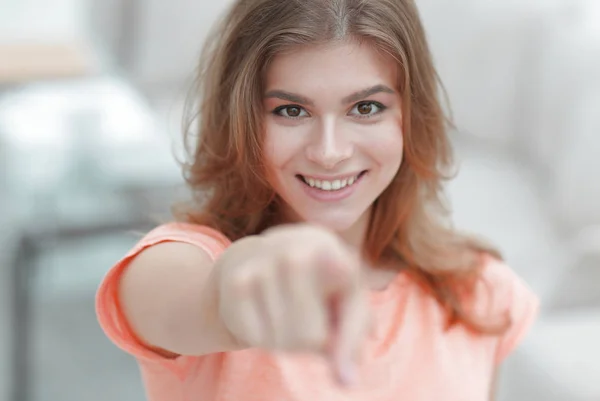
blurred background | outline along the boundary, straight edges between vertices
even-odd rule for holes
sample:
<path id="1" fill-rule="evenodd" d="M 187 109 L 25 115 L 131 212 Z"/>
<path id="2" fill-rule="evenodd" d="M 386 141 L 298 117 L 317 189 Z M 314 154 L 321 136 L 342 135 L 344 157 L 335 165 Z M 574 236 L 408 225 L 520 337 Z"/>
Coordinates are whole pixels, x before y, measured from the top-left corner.
<path id="1" fill-rule="evenodd" d="M 96 323 L 93 307 L 95 290 L 106 271 L 139 239 L 139 233 L 168 218 L 170 203 L 185 195 L 176 161 L 183 103 L 205 33 L 231 0 L 0 0 L 0 401 L 145 400 L 135 362 L 108 342 Z M 537 325 L 505 366 L 499 390 L 499 400 L 600 401 L 600 0 L 418 0 L 439 71 L 451 99 L 457 130 L 452 133 L 460 174 L 447 186 L 458 226 L 485 235 L 499 245 L 510 265 L 527 280 L 542 299 L 543 309 Z"/>

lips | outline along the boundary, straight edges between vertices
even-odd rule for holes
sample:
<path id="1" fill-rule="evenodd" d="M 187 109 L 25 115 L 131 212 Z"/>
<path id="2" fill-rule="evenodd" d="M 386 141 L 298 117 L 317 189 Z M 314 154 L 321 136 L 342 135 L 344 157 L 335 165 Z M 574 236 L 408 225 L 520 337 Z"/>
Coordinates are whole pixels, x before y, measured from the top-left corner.
<path id="1" fill-rule="evenodd" d="M 298 175 L 297 177 L 307 185 L 311 187 L 316 188 L 323 191 L 338 191 L 347 187 L 351 186 L 363 175 L 367 172 L 366 170 L 357 174 L 345 176 L 337 178 L 325 179 L 313 177 L 306 175 Z"/>

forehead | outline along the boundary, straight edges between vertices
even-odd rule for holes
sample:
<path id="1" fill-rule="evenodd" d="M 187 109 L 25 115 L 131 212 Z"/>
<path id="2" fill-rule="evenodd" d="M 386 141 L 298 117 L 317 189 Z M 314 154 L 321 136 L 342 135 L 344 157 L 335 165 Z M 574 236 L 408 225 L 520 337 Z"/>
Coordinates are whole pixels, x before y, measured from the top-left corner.
<path id="1" fill-rule="evenodd" d="M 304 46 L 275 56 L 266 70 L 265 83 L 267 89 L 272 89 L 284 87 L 288 90 L 303 93 L 322 90 L 339 90 L 346 93 L 372 85 L 384 84 L 393 88 L 397 88 L 398 72 L 398 65 L 391 57 L 378 52 L 374 46 L 368 43 L 345 42 L 331 44 Z"/>

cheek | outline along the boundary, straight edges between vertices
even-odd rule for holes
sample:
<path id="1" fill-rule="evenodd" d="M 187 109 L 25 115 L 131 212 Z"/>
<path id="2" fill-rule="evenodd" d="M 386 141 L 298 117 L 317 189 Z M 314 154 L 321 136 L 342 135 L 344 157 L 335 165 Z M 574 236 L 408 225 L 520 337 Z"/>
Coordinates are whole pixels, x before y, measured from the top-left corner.
<path id="1" fill-rule="evenodd" d="M 300 133 L 288 130 L 284 127 L 274 126 L 267 128 L 264 145 L 266 162 L 275 170 L 284 169 L 289 162 L 303 154 L 303 145 L 300 140 L 301 136 Z"/>
<path id="2" fill-rule="evenodd" d="M 270 183 L 272 187 L 276 188 L 276 175 L 278 162 L 277 158 L 276 145 L 274 142 L 274 137 L 270 131 L 266 130 L 263 140 L 262 148 L 263 150 L 263 159 L 265 167 L 266 179 Z"/>
<path id="3" fill-rule="evenodd" d="M 276 191 L 280 192 L 285 182 L 285 178 L 290 172 L 288 167 L 301 149 L 294 142 L 289 133 L 279 127 L 268 127 L 265 133 L 264 142 L 264 159 L 266 166 L 267 180 Z"/>
<path id="4" fill-rule="evenodd" d="M 285 145 L 284 141 L 282 141 L 280 133 L 275 130 L 268 128 L 265 133 L 264 146 L 264 153 L 265 161 L 267 165 L 271 170 L 275 170 L 279 167 L 281 167 L 282 161 L 285 157 L 284 152 L 282 152 Z"/>
<path id="5" fill-rule="evenodd" d="M 384 138 L 380 143 L 379 150 L 382 156 L 384 156 L 389 159 L 397 160 L 401 160 L 403 155 L 403 150 L 404 146 L 403 139 L 401 132 L 395 132 Z"/>
<path id="6" fill-rule="evenodd" d="M 403 151 L 404 145 L 402 129 L 393 123 L 387 126 L 382 126 L 377 129 L 377 132 L 370 135 L 368 142 L 364 143 L 369 152 L 371 157 L 384 167 L 391 166 L 401 163 L 403 156 Z"/>

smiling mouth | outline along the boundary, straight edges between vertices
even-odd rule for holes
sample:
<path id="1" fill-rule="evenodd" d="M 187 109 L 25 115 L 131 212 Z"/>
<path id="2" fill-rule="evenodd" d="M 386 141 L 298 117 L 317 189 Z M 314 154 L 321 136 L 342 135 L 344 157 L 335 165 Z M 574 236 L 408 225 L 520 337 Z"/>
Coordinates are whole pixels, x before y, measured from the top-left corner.
<path id="1" fill-rule="evenodd" d="M 353 185 L 363 176 L 368 172 L 365 170 L 360 173 L 356 175 L 343 178 L 344 179 L 326 180 L 316 179 L 309 176 L 297 175 L 296 177 L 301 181 L 308 186 L 324 191 L 337 191 Z"/>

